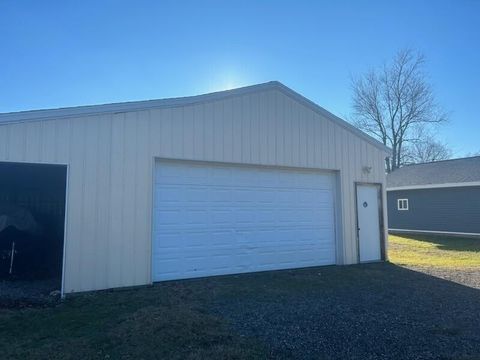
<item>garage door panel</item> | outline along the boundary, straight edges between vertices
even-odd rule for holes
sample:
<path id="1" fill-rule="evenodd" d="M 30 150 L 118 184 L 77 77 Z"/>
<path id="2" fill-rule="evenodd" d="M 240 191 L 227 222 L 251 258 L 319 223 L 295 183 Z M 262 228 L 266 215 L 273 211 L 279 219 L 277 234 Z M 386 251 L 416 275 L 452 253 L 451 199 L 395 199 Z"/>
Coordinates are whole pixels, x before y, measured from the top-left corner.
<path id="1" fill-rule="evenodd" d="M 155 168 L 153 263 L 153 277 L 154 281 L 224 274 L 330 264 L 335 263 L 333 175 L 314 171 L 207 164 L 208 163 L 158 161 Z"/>

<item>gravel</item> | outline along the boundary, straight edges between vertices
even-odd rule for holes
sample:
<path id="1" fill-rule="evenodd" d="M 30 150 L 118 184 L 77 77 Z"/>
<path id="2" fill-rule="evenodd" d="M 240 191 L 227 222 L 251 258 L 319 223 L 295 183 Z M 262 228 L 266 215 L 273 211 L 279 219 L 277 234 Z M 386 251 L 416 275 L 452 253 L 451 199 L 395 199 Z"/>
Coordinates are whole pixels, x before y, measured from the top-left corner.
<path id="1" fill-rule="evenodd" d="M 407 269 L 386 263 L 356 266 L 320 268 L 282 272 L 272 275 L 271 286 L 245 293 L 241 296 L 216 298 L 212 308 L 213 312 L 229 321 L 234 330 L 243 336 L 257 339 L 266 346 L 271 358 L 314 359 L 474 359 L 480 359 L 480 308 L 479 271 L 466 274 L 444 271 L 434 276 L 424 273 L 424 269 Z"/>
<path id="2" fill-rule="evenodd" d="M 59 279 L 47 279 L 45 280 L 26 281 L 24 280 L 0 280 L 0 308 L 17 308 L 28 307 L 49 306 L 55 304 L 59 298 Z"/>
<path id="3" fill-rule="evenodd" d="M 466 269 L 462 270 L 450 269 L 444 269 L 432 267 L 410 268 L 411 270 L 418 271 L 440 278 L 451 281 L 456 283 L 465 285 L 473 288 L 480 289 L 480 263 L 479 265 L 479 269 Z"/>

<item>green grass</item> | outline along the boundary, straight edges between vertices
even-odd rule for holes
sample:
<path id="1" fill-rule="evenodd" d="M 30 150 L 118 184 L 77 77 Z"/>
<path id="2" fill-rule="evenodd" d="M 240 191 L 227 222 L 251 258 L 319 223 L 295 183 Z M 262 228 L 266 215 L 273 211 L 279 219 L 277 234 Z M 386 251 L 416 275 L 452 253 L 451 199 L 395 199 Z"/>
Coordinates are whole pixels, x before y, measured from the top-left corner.
<path id="1" fill-rule="evenodd" d="M 201 308 L 208 300 L 208 289 L 195 291 L 196 299 L 191 297 L 192 287 L 184 286 L 160 286 L 124 291 L 103 292 L 74 296 L 55 307 L 45 308 L 0 309 L 0 359 L 152 359 L 156 358 L 183 359 L 228 358 L 232 359 L 251 358 L 260 358 L 263 353 L 261 347 L 253 340 L 233 335 L 227 323 Z"/>
<path id="2" fill-rule="evenodd" d="M 425 267 L 433 267 L 462 270 L 463 269 L 476 269 L 480 268 L 480 239 L 442 236 L 425 236 L 421 235 L 399 236 L 389 235 L 389 258 L 391 262 L 402 266 Z"/>

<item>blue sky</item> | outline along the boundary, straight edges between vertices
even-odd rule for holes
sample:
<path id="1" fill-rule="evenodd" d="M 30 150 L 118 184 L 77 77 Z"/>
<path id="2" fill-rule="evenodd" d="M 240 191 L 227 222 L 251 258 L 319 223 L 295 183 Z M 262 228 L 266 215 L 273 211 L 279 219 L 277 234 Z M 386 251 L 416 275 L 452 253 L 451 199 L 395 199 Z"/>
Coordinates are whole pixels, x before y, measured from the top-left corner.
<path id="1" fill-rule="evenodd" d="M 480 150 L 480 14 L 480 0 L 424 1 L 213 1 L 26 1 L 0 0 L 0 112 L 148 99 L 191 95 L 273 80 L 278 80 L 343 118 L 351 113 L 350 74 L 359 74 L 390 59 L 399 48 L 411 47 L 422 51 L 427 57 L 427 70 L 439 102 L 450 114 L 450 122 L 439 131 L 439 137 L 451 146 L 456 157 Z"/>

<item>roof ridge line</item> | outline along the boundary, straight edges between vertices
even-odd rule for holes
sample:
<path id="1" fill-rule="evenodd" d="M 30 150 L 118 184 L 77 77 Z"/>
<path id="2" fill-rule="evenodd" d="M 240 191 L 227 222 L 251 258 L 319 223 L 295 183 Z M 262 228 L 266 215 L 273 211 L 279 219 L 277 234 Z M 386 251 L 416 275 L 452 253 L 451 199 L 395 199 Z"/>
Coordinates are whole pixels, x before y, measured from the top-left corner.
<path id="1" fill-rule="evenodd" d="M 237 88 L 217 91 L 194 95 L 142 100 L 125 101 L 105 103 L 70 106 L 54 108 L 35 109 L 0 113 L 0 124 L 2 123 L 1 119 L 9 117 L 18 117 L 43 113 L 45 114 L 49 112 L 73 111 L 78 110 L 78 115 L 83 115 L 89 113 L 87 111 L 91 109 L 92 113 L 111 112 L 115 111 L 114 107 L 123 108 L 118 111 L 130 111 L 138 109 L 130 107 L 136 105 L 140 106 L 150 104 L 146 109 L 156 107 L 179 106 L 197 102 L 220 99 L 225 97 L 239 95 L 255 90 L 260 91 L 264 89 L 272 88 L 281 84 L 277 81 L 270 81 L 262 83 L 244 86 Z M 102 107 L 106 110 L 94 112 L 95 108 L 101 110 Z M 49 117 L 56 117 L 53 115 L 47 115 L 39 119 Z M 30 119 L 20 119 L 15 121 L 25 121 Z M 86 110 L 86 112 L 79 112 L 82 110 Z"/>
<path id="2" fill-rule="evenodd" d="M 443 162 L 454 161 L 469 159 L 476 158 L 480 158 L 480 155 L 475 155 L 473 156 L 468 156 L 459 158 L 455 158 L 439 160 L 432 161 L 420 163 L 408 164 L 403 166 L 402 168 L 404 167 L 408 167 L 424 165 L 431 164 L 439 163 Z"/>
<path id="3" fill-rule="evenodd" d="M 278 81 L 270 81 L 264 83 L 256 84 L 228 90 L 190 96 L 171 98 L 112 103 L 107 104 L 89 105 L 51 109 L 30 110 L 17 112 L 4 113 L 0 113 L 0 126 L 13 123 L 32 121 L 39 121 L 51 119 L 70 118 L 78 116 L 90 116 L 107 113 L 117 113 L 146 110 L 157 108 L 167 108 L 185 106 L 206 102 L 221 100 L 233 96 L 241 96 L 250 93 L 264 91 L 270 89 L 277 89 L 294 100 L 306 106 L 311 110 L 319 114 L 341 126 L 352 133 L 387 153 L 391 153 L 391 149 L 376 139 L 362 131 L 346 121 L 330 112 L 306 97 L 295 91 Z"/>

